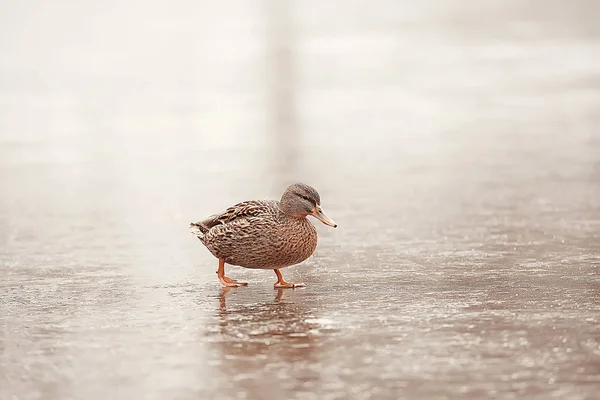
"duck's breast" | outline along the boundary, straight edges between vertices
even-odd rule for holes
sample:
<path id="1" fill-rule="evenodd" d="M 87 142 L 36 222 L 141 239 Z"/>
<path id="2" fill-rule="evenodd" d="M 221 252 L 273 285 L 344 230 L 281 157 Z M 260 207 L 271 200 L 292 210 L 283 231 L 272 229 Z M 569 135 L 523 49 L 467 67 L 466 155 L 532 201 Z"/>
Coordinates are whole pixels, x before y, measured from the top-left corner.
<path id="1" fill-rule="evenodd" d="M 279 258 L 279 263 L 280 267 L 285 267 L 300 263 L 312 255 L 316 248 L 317 244 L 317 231 L 311 222 L 305 218 L 297 222 L 295 220 L 291 227 L 287 227 L 281 235 L 283 237 Z"/>

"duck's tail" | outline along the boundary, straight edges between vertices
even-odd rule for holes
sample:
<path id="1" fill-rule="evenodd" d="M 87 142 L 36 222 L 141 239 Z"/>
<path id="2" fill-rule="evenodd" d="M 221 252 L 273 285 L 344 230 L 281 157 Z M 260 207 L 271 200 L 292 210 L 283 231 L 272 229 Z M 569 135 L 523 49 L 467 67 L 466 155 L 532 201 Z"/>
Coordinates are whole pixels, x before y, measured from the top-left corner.
<path id="1" fill-rule="evenodd" d="M 189 230 L 189 232 L 193 235 L 197 236 L 201 241 L 204 237 L 204 235 L 208 232 L 209 228 L 208 228 L 203 224 L 201 222 L 197 223 L 192 222 L 194 223 L 190 223 Z"/>

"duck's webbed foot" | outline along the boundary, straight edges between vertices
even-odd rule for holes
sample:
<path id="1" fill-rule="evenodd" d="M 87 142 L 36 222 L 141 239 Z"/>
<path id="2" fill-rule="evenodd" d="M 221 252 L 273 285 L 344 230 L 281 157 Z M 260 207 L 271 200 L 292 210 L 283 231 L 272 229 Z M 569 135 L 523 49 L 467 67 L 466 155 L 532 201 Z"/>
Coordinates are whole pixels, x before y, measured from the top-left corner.
<path id="1" fill-rule="evenodd" d="M 246 286 L 249 284 L 245 282 L 241 282 L 233 280 L 225 275 L 224 266 L 225 264 L 224 259 L 220 258 L 219 261 L 219 267 L 216 273 L 217 273 L 219 279 L 221 283 L 224 287 L 235 287 Z"/>
<path id="2" fill-rule="evenodd" d="M 301 283 L 289 282 L 285 281 L 281 273 L 278 269 L 274 270 L 278 278 L 278 281 L 274 284 L 274 288 L 280 289 L 287 288 L 294 288 L 303 287 L 307 286 L 303 283 Z"/>
<path id="3" fill-rule="evenodd" d="M 230 278 L 226 276 L 219 276 L 219 279 L 222 285 L 226 287 L 235 287 L 246 286 L 249 284 L 246 282 L 241 282 L 233 280 Z"/>

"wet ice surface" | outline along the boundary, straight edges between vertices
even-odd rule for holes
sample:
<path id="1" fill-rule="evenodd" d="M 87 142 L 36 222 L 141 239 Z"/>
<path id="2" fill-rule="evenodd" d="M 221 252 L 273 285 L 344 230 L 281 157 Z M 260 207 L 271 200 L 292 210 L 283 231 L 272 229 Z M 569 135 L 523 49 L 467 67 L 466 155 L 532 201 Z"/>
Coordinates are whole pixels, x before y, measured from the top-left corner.
<path id="1" fill-rule="evenodd" d="M 383 2 L 381 8 L 355 3 L 328 9 L 306 1 L 289 10 L 296 30 L 285 30 L 286 9 L 237 1 L 235 15 L 213 5 L 186 4 L 180 8 L 150 3 L 142 10 L 132 4 L 102 14 L 77 4 L 13 8 L 1 13 L 0 178 L 0 399 L 182 399 L 215 398 L 305 399 L 488 398 L 593 399 L 600 391 L 600 107 L 598 6 L 593 2 L 556 3 L 491 1 L 479 6 L 461 1 L 433 3 Z M 230 277 L 249 281 L 250 287 L 222 291 L 215 276 L 217 262 L 187 231 L 187 224 L 241 200 L 278 197 L 284 185 L 299 178 L 319 188 L 326 212 L 340 225 L 336 230 L 317 224 L 321 240 L 314 256 L 301 265 L 283 270 L 286 279 L 307 282 L 308 288 L 288 291 L 273 290 L 274 273 L 228 267 Z M 132 31 L 129 17 L 144 15 Z"/>

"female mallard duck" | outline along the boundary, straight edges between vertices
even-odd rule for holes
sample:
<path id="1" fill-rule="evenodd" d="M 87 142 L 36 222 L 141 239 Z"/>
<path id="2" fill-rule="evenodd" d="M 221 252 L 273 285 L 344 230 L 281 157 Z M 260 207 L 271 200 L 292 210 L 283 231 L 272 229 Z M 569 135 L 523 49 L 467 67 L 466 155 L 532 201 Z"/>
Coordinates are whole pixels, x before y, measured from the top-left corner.
<path id="1" fill-rule="evenodd" d="M 310 186 L 302 183 L 297 183 L 288 187 L 283 194 L 280 201 L 246 201 L 229 208 L 221 214 L 213 215 L 202 221 L 190 224 L 190 232 L 197 237 L 219 261 L 217 274 L 222 285 L 229 287 L 247 285 L 247 283 L 235 281 L 225 276 L 224 263 L 255 269 L 274 269 L 278 279 L 274 288 L 291 288 L 305 286 L 301 283 L 285 282 L 279 269 L 300 263 L 313 254 L 317 244 L 317 232 L 314 226 L 306 217 L 310 214 L 325 224 L 334 227 L 338 225 L 324 213 L 320 205 L 320 197 L 317 191 Z"/>

